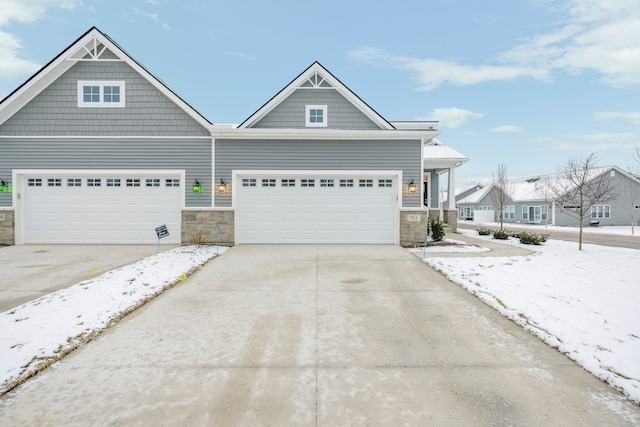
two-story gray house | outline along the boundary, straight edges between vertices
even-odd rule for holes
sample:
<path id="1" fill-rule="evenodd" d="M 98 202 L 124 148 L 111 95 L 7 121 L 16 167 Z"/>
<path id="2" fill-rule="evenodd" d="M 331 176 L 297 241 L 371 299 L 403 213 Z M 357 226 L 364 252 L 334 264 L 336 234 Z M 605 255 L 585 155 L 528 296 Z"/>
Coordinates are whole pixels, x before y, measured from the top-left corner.
<path id="1" fill-rule="evenodd" d="M 190 243 L 200 232 L 209 243 L 215 238 L 226 244 L 287 243 L 360 243 L 405 244 L 420 241 L 428 216 L 442 215 L 455 228 L 456 212 L 453 203 L 442 212 L 438 211 L 438 180 L 442 172 L 448 172 L 450 190 L 454 188 L 454 171 L 461 157 L 429 155 L 443 152 L 441 143 L 434 142 L 437 122 L 391 122 L 382 117 L 320 64 L 312 64 L 240 125 L 212 124 L 96 27 L 89 30 L 0 103 L 0 244 L 51 243 L 153 243 L 157 239 L 156 228 L 165 224 L 169 232 L 163 243 Z"/>

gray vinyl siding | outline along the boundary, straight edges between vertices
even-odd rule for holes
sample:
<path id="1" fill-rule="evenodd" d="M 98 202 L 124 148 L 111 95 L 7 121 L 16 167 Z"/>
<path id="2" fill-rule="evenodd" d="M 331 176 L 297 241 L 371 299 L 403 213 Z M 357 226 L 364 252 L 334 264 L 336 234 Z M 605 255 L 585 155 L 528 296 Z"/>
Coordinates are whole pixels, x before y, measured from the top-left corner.
<path id="1" fill-rule="evenodd" d="M 216 194 L 215 206 L 220 207 L 229 207 L 232 203 L 231 199 L 232 171 L 237 170 L 382 170 L 403 172 L 403 189 L 412 180 L 418 184 L 422 178 L 421 167 L 421 144 L 420 140 L 378 141 L 312 140 L 308 141 L 292 140 L 229 140 L 215 139 L 215 182 L 222 180 L 229 184 L 226 194 Z M 419 207 L 421 203 L 421 195 L 419 191 L 411 195 L 403 191 L 403 207 Z"/>
<path id="2" fill-rule="evenodd" d="M 355 129 L 359 130 L 372 129 L 381 129 L 335 89 L 298 89 L 253 126 L 255 128 L 281 128 L 285 129 L 298 128 L 305 128 L 305 105 L 327 105 L 327 129 Z"/>
<path id="3" fill-rule="evenodd" d="M 4 123 L 0 127 L 0 135 L 21 136 L 208 136 L 209 132 L 139 74 L 124 62 L 111 61 L 88 61 L 77 63 Z M 77 93 L 77 84 L 78 80 L 115 81 L 125 81 L 125 108 L 78 108 Z"/>
<path id="4" fill-rule="evenodd" d="M 90 139 L 84 138 L 64 139 L 22 138 L 18 139 L 0 138 L 0 177 L 7 181 L 11 179 L 13 169 L 122 169 L 141 170 L 162 169 L 185 170 L 186 182 L 180 184 L 186 193 L 186 207 L 210 207 L 212 190 L 211 176 L 212 170 L 211 138 L 180 138 L 108 139 L 100 138 Z M 0 207 L 11 206 L 11 194 L 0 192 Z M 192 188 L 195 178 L 202 184 L 202 193 L 193 193 Z"/>

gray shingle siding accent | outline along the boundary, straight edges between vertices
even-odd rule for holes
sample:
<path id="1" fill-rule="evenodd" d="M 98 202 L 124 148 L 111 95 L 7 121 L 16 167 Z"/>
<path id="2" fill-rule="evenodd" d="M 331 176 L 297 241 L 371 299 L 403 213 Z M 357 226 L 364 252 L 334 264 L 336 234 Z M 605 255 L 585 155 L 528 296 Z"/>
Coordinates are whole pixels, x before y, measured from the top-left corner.
<path id="1" fill-rule="evenodd" d="M 162 169 L 185 170 L 186 182 L 181 184 L 186 194 L 186 207 L 210 207 L 212 190 L 211 175 L 212 166 L 211 139 L 205 138 L 181 139 L 177 138 L 121 139 L 88 138 L 60 139 L 24 138 L 17 139 L 3 138 L 0 141 L 0 177 L 6 180 L 11 177 L 13 169 L 122 169 L 141 170 Z M 0 206 L 11 206 L 11 194 L 2 192 L 0 196 Z M 202 184 L 202 193 L 193 193 L 192 188 L 195 178 Z"/>
<path id="2" fill-rule="evenodd" d="M 328 129 L 381 129 L 335 89 L 298 89 L 253 126 L 255 128 L 305 128 L 305 105 L 327 105 Z"/>
<path id="3" fill-rule="evenodd" d="M 208 136 L 209 132 L 156 88 L 124 62 L 88 61 L 77 63 L 19 111 L 0 126 L 0 135 L 23 136 L 173 136 Z M 77 83 L 80 80 L 112 81 L 125 80 L 126 108 L 78 108 L 77 95 Z"/>
<path id="4" fill-rule="evenodd" d="M 356 141 L 344 140 L 335 141 L 327 140 L 312 140 L 308 141 L 292 140 L 228 140 L 216 139 L 215 174 L 215 182 L 222 180 L 229 184 L 226 194 L 216 194 L 215 207 L 231 207 L 231 196 L 232 174 L 233 170 L 386 170 L 403 172 L 403 188 L 412 180 L 418 184 L 421 177 L 421 141 L 417 140 L 372 141 L 360 140 Z M 421 195 L 419 191 L 411 195 L 403 191 L 403 207 L 419 207 L 421 203 Z"/>

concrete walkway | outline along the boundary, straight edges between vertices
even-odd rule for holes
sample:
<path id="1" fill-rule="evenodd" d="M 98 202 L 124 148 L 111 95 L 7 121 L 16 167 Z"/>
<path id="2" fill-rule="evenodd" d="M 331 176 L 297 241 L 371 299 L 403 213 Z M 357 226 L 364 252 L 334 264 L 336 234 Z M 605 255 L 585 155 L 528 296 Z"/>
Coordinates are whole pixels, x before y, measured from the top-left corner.
<path id="1" fill-rule="evenodd" d="M 552 349 L 440 275 L 405 250 L 394 246 L 242 246 L 233 248 L 180 285 L 140 309 L 98 338 L 0 400 L 1 425 L 182 425 L 285 425 L 324 426 L 347 425 L 583 425 L 637 425 L 640 421 L 640 408 Z"/>
<path id="2" fill-rule="evenodd" d="M 481 252 L 429 252 L 427 256 L 434 257 L 486 257 L 521 256 L 534 254 L 535 251 L 520 247 L 515 240 L 498 240 L 494 239 L 486 240 L 475 238 L 464 234 L 452 233 L 445 236 L 454 240 L 461 241 L 480 247 L 489 249 L 489 251 Z"/>

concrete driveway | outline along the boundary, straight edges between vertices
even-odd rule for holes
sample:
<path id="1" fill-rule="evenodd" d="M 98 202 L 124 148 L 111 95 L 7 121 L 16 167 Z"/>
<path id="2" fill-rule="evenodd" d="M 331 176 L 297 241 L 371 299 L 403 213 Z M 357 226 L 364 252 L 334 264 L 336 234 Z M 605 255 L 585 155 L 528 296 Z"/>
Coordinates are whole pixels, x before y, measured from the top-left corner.
<path id="1" fill-rule="evenodd" d="M 157 253 L 158 249 L 156 245 L 35 245 L 0 246 L 0 313 L 44 295 L 91 278 L 118 267 L 132 263 L 145 257 Z M 168 246 L 163 245 L 160 250 L 165 250 L 176 245 Z"/>
<path id="2" fill-rule="evenodd" d="M 640 408 L 457 286 L 447 280 L 402 248 L 391 246 L 242 246 L 233 248 L 181 284 L 134 313 L 99 337 L 0 400 L 0 420 L 7 425 L 301 425 L 305 426 L 366 425 L 637 425 L 640 421 Z"/>

